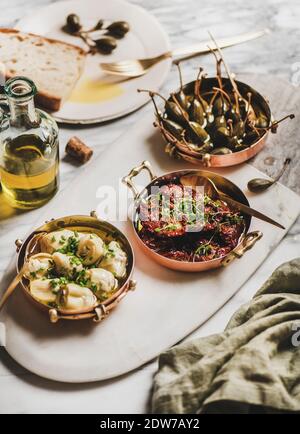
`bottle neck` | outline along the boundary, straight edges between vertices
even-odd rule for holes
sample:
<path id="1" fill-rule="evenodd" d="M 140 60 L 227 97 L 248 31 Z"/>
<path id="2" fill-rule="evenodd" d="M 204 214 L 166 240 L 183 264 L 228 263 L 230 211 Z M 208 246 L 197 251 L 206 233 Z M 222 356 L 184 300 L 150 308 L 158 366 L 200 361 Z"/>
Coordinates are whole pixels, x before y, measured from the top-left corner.
<path id="1" fill-rule="evenodd" d="M 36 87 L 32 81 L 25 77 L 14 77 L 6 82 L 4 89 L 8 103 L 10 112 L 10 122 L 12 126 L 19 127 L 32 128 L 39 125 L 40 121 L 39 113 L 36 111 L 34 103 L 34 97 L 36 93 Z"/>
<path id="2" fill-rule="evenodd" d="M 22 100 L 14 98 L 8 97 L 8 101 L 10 113 L 10 121 L 11 125 L 18 127 L 24 126 L 29 127 L 33 127 L 39 125 L 39 116 L 35 108 L 34 101 L 33 97 Z"/>

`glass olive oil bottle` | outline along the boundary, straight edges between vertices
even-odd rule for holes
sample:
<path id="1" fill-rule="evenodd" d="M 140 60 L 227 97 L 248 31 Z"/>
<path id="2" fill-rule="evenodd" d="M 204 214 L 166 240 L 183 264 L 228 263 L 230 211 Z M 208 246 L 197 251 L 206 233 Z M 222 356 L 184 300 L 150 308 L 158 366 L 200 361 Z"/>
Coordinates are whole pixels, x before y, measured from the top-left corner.
<path id="1" fill-rule="evenodd" d="M 33 82 L 25 77 L 16 77 L 7 81 L 4 87 L 4 91 L 9 110 L 9 114 L 2 113 L 0 123 L 0 178 L 3 192 L 10 205 L 16 208 L 25 209 L 37 208 L 47 202 L 57 192 L 59 181 L 59 156 L 58 127 L 52 116 L 34 107 L 34 97 L 36 93 L 36 88 Z"/>

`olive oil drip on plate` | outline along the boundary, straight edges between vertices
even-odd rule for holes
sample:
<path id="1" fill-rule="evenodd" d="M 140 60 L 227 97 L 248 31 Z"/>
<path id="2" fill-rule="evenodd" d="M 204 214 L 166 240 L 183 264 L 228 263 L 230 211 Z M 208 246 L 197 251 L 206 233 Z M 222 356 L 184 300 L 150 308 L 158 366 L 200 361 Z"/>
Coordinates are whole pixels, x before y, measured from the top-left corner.
<path id="1" fill-rule="evenodd" d="M 123 94 L 124 92 L 123 88 L 119 84 L 111 82 L 89 79 L 82 79 L 78 84 L 73 91 L 69 99 L 69 102 L 78 103 L 86 103 L 86 104 L 112 100 Z"/>

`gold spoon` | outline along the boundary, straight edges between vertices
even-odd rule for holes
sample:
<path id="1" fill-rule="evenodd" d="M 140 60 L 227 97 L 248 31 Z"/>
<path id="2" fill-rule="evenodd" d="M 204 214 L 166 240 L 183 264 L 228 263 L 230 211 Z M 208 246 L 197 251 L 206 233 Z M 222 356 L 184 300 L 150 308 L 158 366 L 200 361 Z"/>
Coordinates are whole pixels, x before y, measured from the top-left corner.
<path id="1" fill-rule="evenodd" d="M 0 312 L 1 310 L 7 301 L 10 296 L 13 292 L 22 279 L 24 274 L 25 268 L 27 263 L 24 263 L 24 264 L 19 273 L 15 277 L 10 284 L 6 290 L 1 300 L 0 301 Z"/>
<path id="2" fill-rule="evenodd" d="M 266 190 L 270 187 L 276 182 L 278 181 L 283 174 L 288 165 L 290 164 L 291 160 L 290 158 L 287 158 L 284 162 L 282 169 L 280 171 L 277 176 L 270 180 L 269 179 L 259 178 L 255 178 L 249 181 L 247 185 L 248 189 L 252 192 L 256 193 L 261 192 Z"/>
<path id="3" fill-rule="evenodd" d="M 244 213 L 255 217 L 259 219 L 267 222 L 273 225 L 282 229 L 285 229 L 284 226 L 258 211 L 235 200 L 218 189 L 214 183 L 210 178 L 198 175 L 185 175 L 180 177 L 180 181 L 182 185 L 193 188 L 197 186 L 201 186 L 204 187 L 204 191 L 211 197 L 216 197 L 224 201 L 228 204 L 233 206 L 240 211 Z"/>
<path id="4" fill-rule="evenodd" d="M 3 307 L 18 285 L 22 279 L 26 271 L 26 268 L 30 257 L 30 253 L 28 252 L 27 256 L 21 269 L 9 285 L 8 287 L 4 293 L 0 301 L 0 312 Z M 42 233 L 43 234 L 46 232 L 37 232 L 32 239 L 33 243 L 33 244 L 29 246 L 31 247 L 30 251 L 32 252 L 36 247 Z M 36 238 L 34 241 L 34 237 Z"/>

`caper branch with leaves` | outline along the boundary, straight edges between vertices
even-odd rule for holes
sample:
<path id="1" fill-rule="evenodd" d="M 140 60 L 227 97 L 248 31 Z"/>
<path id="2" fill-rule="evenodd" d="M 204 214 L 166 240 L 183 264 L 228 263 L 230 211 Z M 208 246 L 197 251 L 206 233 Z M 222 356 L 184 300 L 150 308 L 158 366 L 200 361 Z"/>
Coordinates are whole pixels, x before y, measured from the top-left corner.
<path id="1" fill-rule="evenodd" d="M 111 54 L 113 50 L 117 47 L 117 40 L 122 39 L 127 34 L 130 29 L 129 24 L 125 21 L 117 21 L 106 24 L 104 20 L 100 19 L 91 29 L 84 29 L 79 16 L 73 13 L 67 16 L 66 21 L 62 29 L 65 32 L 73 36 L 78 37 L 83 40 L 88 47 L 91 54 L 94 54 L 98 52 L 102 54 Z"/>

